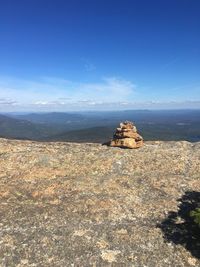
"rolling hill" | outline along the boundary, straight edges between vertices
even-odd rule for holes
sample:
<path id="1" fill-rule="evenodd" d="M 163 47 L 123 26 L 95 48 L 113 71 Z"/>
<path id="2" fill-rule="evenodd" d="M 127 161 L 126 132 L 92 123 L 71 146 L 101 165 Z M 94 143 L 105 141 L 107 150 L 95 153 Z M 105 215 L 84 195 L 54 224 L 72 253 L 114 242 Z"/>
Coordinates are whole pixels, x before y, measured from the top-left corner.
<path id="1" fill-rule="evenodd" d="M 53 127 L 49 127 L 45 125 L 43 125 L 35 124 L 29 121 L 25 120 L 21 120 L 10 117 L 3 115 L 0 114 L 0 137 L 12 138 L 17 139 L 23 139 L 40 140 L 45 138 L 50 134 L 54 134 L 58 131 L 55 131 Z"/>

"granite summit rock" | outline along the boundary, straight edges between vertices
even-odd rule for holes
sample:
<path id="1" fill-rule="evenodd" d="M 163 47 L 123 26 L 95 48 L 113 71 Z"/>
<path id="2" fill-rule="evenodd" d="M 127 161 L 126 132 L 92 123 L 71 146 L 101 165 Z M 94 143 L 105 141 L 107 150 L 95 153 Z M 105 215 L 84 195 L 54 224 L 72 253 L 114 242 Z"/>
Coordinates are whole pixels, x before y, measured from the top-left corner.
<path id="1" fill-rule="evenodd" d="M 200 188 L 200 143 L 190 143 L 185 141 L 177 142 L 146 141 L 143 147 L 139 149 L 123 149 L 89 143 L 43 142 L 8 140 L 0 138 L 0 266 L 5 267 L 108 267 L 200 267 L 200 251 L 197 238 L 187 225 L 179 210 L 183 210 L 183 215 L 199 196 Z"/>

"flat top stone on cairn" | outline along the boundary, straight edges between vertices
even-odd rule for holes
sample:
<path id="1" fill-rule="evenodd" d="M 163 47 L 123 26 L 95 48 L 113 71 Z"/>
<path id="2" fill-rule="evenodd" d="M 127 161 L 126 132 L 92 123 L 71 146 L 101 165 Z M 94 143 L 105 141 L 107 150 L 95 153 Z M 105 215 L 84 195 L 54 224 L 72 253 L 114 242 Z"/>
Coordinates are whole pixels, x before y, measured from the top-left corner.
<path id="1" fill-rule="evenodd" d="M 110 142 L 109 145 L 113 147 L 130 148 L 138 148 L 142 146 L 143 146 L 143 138 L 137 132 L 136 126 L 132 123 L 134 122 L 126 121 L 120 123 L 120 127 L 117 128 L 113 136 L 113 138 Z"/>

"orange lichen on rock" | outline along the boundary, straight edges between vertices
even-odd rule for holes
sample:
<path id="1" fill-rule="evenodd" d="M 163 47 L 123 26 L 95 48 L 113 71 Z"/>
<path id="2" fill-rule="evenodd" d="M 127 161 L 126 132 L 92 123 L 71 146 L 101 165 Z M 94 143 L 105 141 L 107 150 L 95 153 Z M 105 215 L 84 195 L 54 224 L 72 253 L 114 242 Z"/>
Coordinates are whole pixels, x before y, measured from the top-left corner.
<path id="1" fill-rule="evenodd" d="M 109 143 L 109 145 L 113 147 L 132 148 L 138 148 L 142 146 L 143 146 L 143 138 L 137 132 L 136 126 L 131 122 L 127 121 L 120 123 L 120 127 L 116 129 L 115 133 L 112 140 Z"/>

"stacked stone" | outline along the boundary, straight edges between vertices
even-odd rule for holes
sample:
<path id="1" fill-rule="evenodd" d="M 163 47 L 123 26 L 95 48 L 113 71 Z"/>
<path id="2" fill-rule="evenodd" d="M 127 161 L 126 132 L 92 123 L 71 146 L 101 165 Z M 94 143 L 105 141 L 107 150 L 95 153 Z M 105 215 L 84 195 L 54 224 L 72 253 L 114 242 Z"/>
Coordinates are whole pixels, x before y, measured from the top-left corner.
<path id="1" fill-rule="evenodd" d="M 143 139 L 137 132 L 136 126 L 131 122 L 127 121 L 120 123 L 120 128 L 117 128 L 112 140 L 111 139 L 110 146 L 114 147 L 131 148 L 138 148 L 142 146 L 143 146 Z"/>

